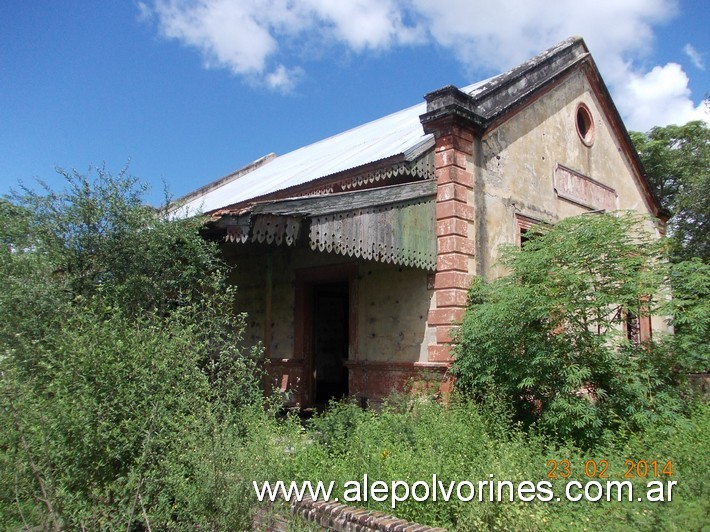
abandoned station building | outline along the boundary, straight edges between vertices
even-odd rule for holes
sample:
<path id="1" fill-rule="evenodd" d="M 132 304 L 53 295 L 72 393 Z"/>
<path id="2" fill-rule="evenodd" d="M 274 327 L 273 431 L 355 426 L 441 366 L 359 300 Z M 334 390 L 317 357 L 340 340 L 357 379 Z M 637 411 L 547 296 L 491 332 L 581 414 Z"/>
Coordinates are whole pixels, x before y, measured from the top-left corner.
<path id="1" fill-rule="evenodd" d="M 238 289 L 238 310 L 248 312 L 247 342 L 263 344 L 271 385 L 284 391 L 290 404 L 307 408 L 344 395 L 375 402 L 424 374 L 438 376 L 444 384 L 451 359 L 452 330 L 462 318 L 472 277 L 500 275 L 496 251 L 501 244 L 520 242 L 521 235 L 537 221 L 554 223 L 568 216 L 594 211 L 632 210 L 655 217 L 660 235 L 667 219 L 653 196 L 623 122 L 582 38 L 569 38 L 509 72 L 460 89 L 450 85 L 425 95 L 424 102 L 281 156 L 270 155 L 181 199 L 187 211 L 207 214 L 207 233 L 221 241 Z M 643 324 L 641 334 L 650 335 L 651 323 Z"/>

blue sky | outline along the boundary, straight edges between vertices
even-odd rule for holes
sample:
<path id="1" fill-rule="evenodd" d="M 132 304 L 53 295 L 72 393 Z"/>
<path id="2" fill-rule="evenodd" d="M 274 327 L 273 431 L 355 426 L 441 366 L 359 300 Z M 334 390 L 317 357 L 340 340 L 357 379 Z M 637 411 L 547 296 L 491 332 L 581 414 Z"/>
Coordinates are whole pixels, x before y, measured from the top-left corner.
<path id="1" fill-rule="evenodd" d="M 90 165 L 104 165 L 114 173 L 130 161 L 130 172 L 152 185 L 148 201 L 159 203 L 164 181 L 177 197 L 271 152 L 280 154 L 421 101 L 424 94 L 447 84 L 462 86 L 508 69 L 570 35 L 583 35 L 629 129 L 646 130 L 650 127 L 709 117 L 701 99 L 710 91 L 710 3 L 706 0 L 599 0 L 595 2 L 531 0 L 299 0 L 179 0 L 104 2 L 84 0 L 47 1 L 3 0 L 0 4 L 0 195 L 21 181 L 31 186 L 37 177 L 54 186 L 62 186 L 54 167 L 86 171 Z"/>

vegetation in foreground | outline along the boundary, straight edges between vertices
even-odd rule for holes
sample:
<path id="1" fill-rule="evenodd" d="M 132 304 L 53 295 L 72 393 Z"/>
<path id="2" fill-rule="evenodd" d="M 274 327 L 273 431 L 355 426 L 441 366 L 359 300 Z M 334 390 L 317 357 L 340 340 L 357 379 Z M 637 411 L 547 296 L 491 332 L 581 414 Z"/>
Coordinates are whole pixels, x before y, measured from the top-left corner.
<path id="1" fill-rule="evenodd" d="M 98 168 L 92 177 L 66 173 L 68 189 L 64 192 L 26 193 L 9 201 L 0 202 L 0 275 L 3 285 L 0 297 L 0 522 L 3 528 L 161 529 L 201 525 L 209 528 L 238 529 L 247 526 L 249 505 L 234 451 L 242 440 L 247 412 L 263 407 L 255 356 L 238 350 L 243 320 L 233 312 L 234 290 L 226 285 L 226 268 L 221 262 L 215 246 L 199 237 L 199 220 L 179 220 L 142 204 L 142 186 L 124 172 L 115 177 Z"/>
<path id="2" fill-rule="evenodd" d="M 560 221 L 553 227 L 538 227 L 522 249 L 512 246 L 503 249 L 501 261 L 509 273 L 488 283 L 478 278 L 469 291 L 469 307 L 458 335 L 453 369 L 460 389 L 481 398 L 495 391 L 515 410 L 516 418 L 553 438 L 589 446 L 620 431 L 638 431 L 682 414 L 687 404 L 686 374 L 707 369 L 710 353 L 706 340 L 710 332 L 710 267 L 699 260 L 675 263 L 668 262 L 665 241 L 653 237 L 651 222 L 631 213 L 583 214 Z M 667 317 L 678 329 L 676 336 L 657 332 L 645 338 L 642 334 L 644 319 L 650 324 L 651 316 Z M 677 297 L 671 299 L 671 285 L 675 285 Z"/>
<path id="3" fill-rule="evenodd" d="M 514 482 L 547 480 L 553 462 L 570 461 L 571 477 L 552 479 L 556 491 L 569 478 L 586 482 L 585 464 L 609 462 L 608 475 L 616 480 L 627 471 L 626 460 L 674 464 L 671 471 L 653 473 L 660 480 L 677 480 L 672 502 L 401 502 L 393 512 L 389 502 L 362 501 L 360 505 L 392 513 L 413 521 L 458 530 L 483 529 L 702 529 L 710 517 L 707 471 L 710 436 L 709 408 L 681 396 L 674 384 L 682 364 L 707 364 L 708 270 L 702 260 L 680 263 L 660 276 L 674 284 L 677 305 L 671 312 L 683 333 L 669 343 L 684 356 L 670 360 L 667 353 L 640 365 L 637 359 L 648 354 L 623 345 L 627 359 L 601 360 L 606 366 L 583 369 L 593 354 L 604 354 L 605 343 L 583 335 L 578 368 L 565 368 L 560 420 L 519 423 L 520 391 L 552 390 L 549 379 L 558 373 L 537 371 L 529 380 L 510 370 L 513 379 L 482 403 L 462 354 L 459 369 L 465 395 L 455 395 L 445 405 L 426 398 L 394 397 L 376 413 L 342 402 L 304 428 L 298 418 L 278 419 L 261 393 L 258 354 L 239 349 L 244 318 L 233 313 L 234 290 L 226 284 L 226 269 L 215 246 L 199 237 L 200 220 L 179 220 L 141 203 L 142 186 L 124 172 L 115 177 L 98 168 L 91 178 L 67 172 L 68 192 L 26 193 L 0 203 L 0 349 L 0 526 L 7 529 L 247 529 L 256 499 L 250 482 L 304 480 L 336 481 L 336 497 L 346 481 L 368 478 L 386 481 L 429 481 L 434 473 L 443 481 L 500 479 Z M 628 381 L 614 384 L 629 397 L 634 416 L 614 418 L 624 401 L 575 403 L 569 394 L 590 375 L 607 375 L 611 371 L 630 371 Z M 623 256 L 634 285 L 610 293 L 628 307 L 660 277 L 632 252 Z M 559 335 L 553 355 L 563 357 L 561 333 L 542 321 L 558 315 L 540 306 L 537 327 L 517 339 L 543 350 L 547 332 Z M 497 300 L 480 285 L 472 291 L 472 313 Z M 568 407 L 591 409 L 580 418 L 594 437 L 585 438 Z M 649 481 L 648 474 L 630 478 L 639 487 Z M 543 407 L 554 397 L 544 392 L 538 399 Z M 497 379 L 494 365 L 485 375 Z"/>
<path id="4" fill-rule="evenodd" d="M 352 480 L 362 481 L 365 474 L 372 481 L 430 482 L 434 473 L 446 486 L 450 482 L 492 480 L 508 480 L 516 484 L 526 480 L 536 483 L 548 479 L 554 461 L 570 460 L 571 477 L 561 479 L 559 467 L 552 482 L 555 495 L 563 501 L 502 502 L 474 501 L 409 501 L 398 503 L 394 511 L 389 499 L 383 502 L 364 501 L 358 505 L 390 513 L 415 522 L 444 527 L 451 530 L 629 530 L 700 530 L 707 524 L 710 511 L 707 462 L 710 457 L 710 411 L 707 405 L 696 405 L 687 415 L 670 422 L 648 425 L 643 432 L 620 434 L 606 442 L 584 450 L 569 443 L 555 443 L 540 434 L 524 431 L 512 421 L 512 413 L 501 407 L 499 402 L 475 403 L 460 397 L 455 397 L 446 405 L 430 401 L 393 401 L 380 412 L 364 411 L 355 405 L 344 403 L 333 405 L 330 411 L 314 421 L 312 430 L 303 433 L 290 443 L 290 452 L 280 471 L 272 470 L 270 479 L 336 480 L 336 488 Z M 563 495 L 565 483 L 570 480 L 589 481 L 630 480 L 638 493 L 646 493 L 646 482 L 677 480 L 672 502 L 566 502 Z M 672 477 L 664 474 L 624 477 L 629 467 L 627 460 L 673 464 Z M 605 460 L 609 462 L 606 479 L 598 477 L 602 468 L 591 469 Z M 341 498 L 345 490 L 335 488 Z"/>

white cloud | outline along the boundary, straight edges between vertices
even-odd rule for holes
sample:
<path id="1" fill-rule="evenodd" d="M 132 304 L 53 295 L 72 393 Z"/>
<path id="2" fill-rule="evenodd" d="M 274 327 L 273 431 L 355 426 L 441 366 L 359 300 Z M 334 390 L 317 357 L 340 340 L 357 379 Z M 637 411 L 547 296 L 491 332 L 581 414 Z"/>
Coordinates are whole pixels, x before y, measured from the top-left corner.
<path id="1" fill-rule="evenodd" d="M 295 67 L 290 69 L 282 65 L 278 65 L 274 70 L 265 76 L 264 80 L 266 84 L 270 89 L 285 93 L 291 92 L 303 74 L 303 70 L 299 67 Z"/>
<path id="2" fill-rule="evenodd" d="M 700 53 L 688 42 L 683 48 L 683 52 L 689 57 L 691 61 L 697 68 L 701 70 L 705 70 L 704 62 Z"/>
<path id="3" fill-rule="evenodd" d="M 304 72 L 300 67 L 287 67 L 282 64 L 269 68 L 280 54 L 286 55 L 300 42 L 304 45 L 343 45 L 357 52 L 386 49 L 394 45 L 411 43 L 422 39 L 423 33 L 417 27 L 406 25 L 396 0 L 352 0 L 335 2 L 331 0 L 241 0 L 237 2 L 229 0 L 154 0 L 152 6 L 142 2 L 138 4 L 141 20 L 157 19 L 160 34 L 200 51 L 207 68 L 226 68 L 235 74 L 258 80 L 270 87 L 282 91 L 293 87 Z"/>
<path id="4" fill-rule="evenodd" d="M 310 15 L 324 22 L 331 30 L 334 37 L 356 51 L 361 51 L 365 49 L 383 49 L 388 48 L 394 44 L 405 44 L 421 41 L 423 34 L 420 28 L 406 25 L 403 21 L 403 11 L 400 5 L 394 0 L 352 0 L 348 1 L 318 0 L 305 0 L 304 4 L 310 8 Z"/>
<path id="5" fill-rule="evenodd" d="M 682 121 L 701 112 L 691 101 L 687 76 L 678 65 L 670 64 L 649 70 L 645 63 L 654 47 L 654 25 L 670 20 L 677 12 L 677 0 L 597 0 L 593 3 L 564 0 L 326 0 L 153 0 L 153 4 L 138 3 L 142 18 L 156 20 L 161 33 L 201 52 L 207 67 L 228 69 L 233 73 L 281 92 L 290 91 L 305 73 L 299 65 L 305 50 L 325 50 L 343 47 L 356 53 L 383 52 L 399 46 L 433 43 L 451 51 L 474 81 L 484 72 L 490 74 L 510 68 L 571 35 L 583 35 L 630 129 L 643 129 L 650 125 Z M 702 58 L 687 44 L 685 51 L 697 66 Z"/>
<path id="6" fill-rule="evenodd" d="M 152 10 L 150 6 L 143 2 L 137 2 L 136 5 L 139 11 L 137 19 L 141 22 L 149 22 L 152 20 L 153 14 Z"/>
<path id="7" fill-rule="evenodd" d="M 710 122 L 710 117 L 706 109 L 702 104 L 696 107 L 690 98 L 690 90 L 688 86 L 688 77 L 679 65 L 675 63 L 669 63 L 664 66 L 657 66 L 644 75 L 631 73 L 629 83 L 617 90 L 616 101 L 619 106 L 626 109 L 626 121 L 629 128 L 634 130 L 647 131 L 655 126 L 664 126 L 670 124 L 676 124 L 681 125 L 691 120 L 704 120 Z"/>
<path id="8" fill-rule="evenodd" d="M 654 70 L 644 75 L 634 63 L 645 62 L 654 46 L 653 25 L 672 19 L 678 6 L 674 0 L 597 0 L 594 4 L 568 0 L 548 1 L 544 0 L 481 2 L 467 2 L 463 0 L 413 0 L 415 6 L 423 15 L 432 38 L 439 43 L 452 49 L 462 63 L 472 72 L 481 65 L 500 71 L 513 67 L 552 45 L 572 35 L 582 35 L 614 97 L 628 128 L 645 130 L 654 125 L 665 125 L 672 122 L 681 123 L 690 117 L 699 118 L 700 110 L 694 107 L 688 87 L 688 77 L 677 67 L 663 67 L 660 75 Z"/>
<path id="9" fill-rule="evenodd" d="M 598 0 L 592 4 L 573 0 L 501 0 L 492 2 L 487 0 L 472 1 L 462 0 L 412 0 L 416 10 L 423 15 L 433 39 L 452 49 L 462 61 L 474 68 L 483 65 L 498 69 L 510 68 L 571 35 L 582 35 L 593 50 L 597 59 L 610 60 L 614 65 L 619 55 L 632 52 L 637 53 L 648 49 L 652 40 L 651 25 L 672 15 L 674 3 L 669 0 Z"/>
<path id="10" fill-rule="evenodd" d="M 265 59 L 277 49 L 278 44 L 267 25 L 259 19 L 255 3 L 231 2 L 227 0 L 201 1 L 169 0 L 157 0 L 154 6 L 155 12 L 159 21 L 160 29 L 164 36 L 176 39 L 189 46 L 199 49 L 202 53 L 207 67 L 226 67 L 236 74 L 244 74 L 259 73 L 263 71 Z"/>

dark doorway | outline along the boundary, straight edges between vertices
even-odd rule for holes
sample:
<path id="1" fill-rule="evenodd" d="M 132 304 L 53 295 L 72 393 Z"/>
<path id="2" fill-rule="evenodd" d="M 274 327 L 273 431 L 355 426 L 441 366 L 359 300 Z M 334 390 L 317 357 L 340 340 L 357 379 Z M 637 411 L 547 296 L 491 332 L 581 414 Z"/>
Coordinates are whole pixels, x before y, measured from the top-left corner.
<path id="1" fill-rule="evenodd" d="M 347 282 L 321 284 L 313 286 L 313 355 L 314 401 L 317 406 L 326 404 L 329 400 L 341 398 L 348 395 L 348 370 L 344 363 L 348 360 L 349 337 L 349 287 Z"/>

